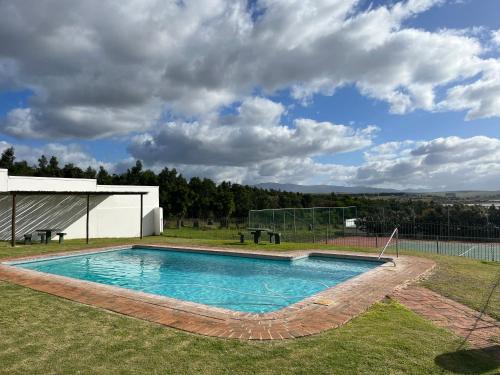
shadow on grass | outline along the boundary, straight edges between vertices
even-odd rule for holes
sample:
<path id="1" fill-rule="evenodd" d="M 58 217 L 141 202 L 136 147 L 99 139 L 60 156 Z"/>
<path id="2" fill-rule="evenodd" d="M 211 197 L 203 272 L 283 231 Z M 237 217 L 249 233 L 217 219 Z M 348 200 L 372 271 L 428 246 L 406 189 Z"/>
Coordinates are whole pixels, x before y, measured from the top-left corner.
<path id="1" fill-rule="evenodd" d="M 490 347 L 479 349 L 460 350 L 453 352 L 441 354 L 435 358 L 435 363 L 443 369 L 460 374 L 479 374 L 491 371 L 500 368 L 500 345 L 495 345 Z"/>
<path id="2" fill-rule="evenodd" d="M 476 330 L 478 323 L 481 319 L 489 305 L 494 292 L 500 284 L 500 273 L 498 273 L 492 285 L 491 289 L 487 295 L 480 313 L 476 318 L 474 325 L 455 352 L 445 353 L 440 355 L 435 358 L 435 363 L 442 368 L 456 373 L 467 374 L 479 374 L 498 369 L 500 368 L 500 345 L 496 344 L 489 347 L 478 349 L 462 349 L 468 340 L 472 332 Z"/>

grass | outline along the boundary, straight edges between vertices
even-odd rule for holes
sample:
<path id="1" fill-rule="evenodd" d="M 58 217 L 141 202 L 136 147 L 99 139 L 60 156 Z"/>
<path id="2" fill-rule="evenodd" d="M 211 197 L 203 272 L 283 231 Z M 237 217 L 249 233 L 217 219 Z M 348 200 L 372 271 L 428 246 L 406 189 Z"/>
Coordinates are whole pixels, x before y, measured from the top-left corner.
<path id="1" fill-rule="evenodd" d="M 437 268 L 433 274 L 420 284 L 440 294 L 467 305 L 472 308 L 479 311 L 483 311 L 500 321 L 500 262 L 493 262 L 477 261 L 459 257 L 434 256 L 433 258 L 437 263 Z"/>
<path id="2" fill-rule="evenodd" d="M 492 358 L 482 353 L 462 347 L 462 340 L 444 330 L 438 328 L 394 302 L 376 304 L 369 311 L 342 327 L 313 337 L 282 342 L 252 343 L 210 338 L 194 335 L 75 303 L 0 281 L 0 348 L 0 373 L 8 374 L 91 373 L 122 374 L 126 373 L 149 374 L 161 373 L 240 374 L 423 374 L 460 372 L 493 374 L 497 365 Z"/>
<path id="3" fill-rule="evenodd" d="M 252 343 L 202 337 L 96 309 L 0 281 L 0 373 L 153 373 L 195 373 L 210 374 L 239 373 L 355 374 L 488 373 L 493 374 L 500 364 L 480 351 L 470 349 L 456 336 L 435 326 L 394 302 L 376 304 L 368 311 L 344 326 L 313 337 L 282 342 Z M 482 309 L 488 300 L 487 312 L 498 319 L 500 306 L 498 288 L 500 264 L 453 257 L 418 254 L 415 255 L 430 257 L 437 262 L 436 272 L 421 284 L 427 287 L 477 309 Z M 234 238 L 222 239 L 213 234 L 211 239 L 161 236 L 138 239 L 105 239 L 93 240 L 89 247 L 111 246 L 127 243 L 155 243 L 216 246 L 265 250 L 297 250 L 307 248 L 340 249 L 320 244 L 297 244 L 287 243 L 276 245 L 247 243 L 241 246 Z M 56 244 L 9 247 L 7 243 L 0 243 L 0 258 L 80 249 L 88 247 L 83 240 L 69 240 L 62 246 Z M 375 250 L 342 247 L 343 250 Z"/>

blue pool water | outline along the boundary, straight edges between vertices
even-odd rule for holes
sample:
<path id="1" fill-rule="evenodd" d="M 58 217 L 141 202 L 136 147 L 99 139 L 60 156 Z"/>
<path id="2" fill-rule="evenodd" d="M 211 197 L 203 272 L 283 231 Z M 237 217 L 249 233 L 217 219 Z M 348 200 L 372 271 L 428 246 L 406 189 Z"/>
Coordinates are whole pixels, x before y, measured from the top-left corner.
<path id="1" fill-rule="evenodd" d="M 323 257 L 311 257 L 299 259 L 293 261 L 243 257 L 169 250 L 135 248 L 22 263 L 15 264 L 23 268 L 136 290 L 238 311 L 258 313 L 271 312 L 287 306 L 376 267 L 381 264 L 377 262 Z"/>

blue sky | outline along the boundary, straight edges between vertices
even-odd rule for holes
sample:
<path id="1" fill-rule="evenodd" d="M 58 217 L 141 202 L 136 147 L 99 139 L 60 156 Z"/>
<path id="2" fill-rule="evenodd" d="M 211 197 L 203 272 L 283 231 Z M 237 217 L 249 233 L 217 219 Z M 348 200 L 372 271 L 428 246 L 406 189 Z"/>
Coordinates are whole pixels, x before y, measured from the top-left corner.
<path id="1" fill-rule="evenodd" d="M 0 147 L 15 146 L 19 157 L 35 161 L 38 153 L 60 152 L 61 161 L 121 170 L 140 157 L 149 168 L 176 167 L 188 176 L 199 175 L 245 183 L 270 182 L 326 183 L 404 188 L 457 189 L 500 189 L 500 180 L 492 175 L 500 163 L 494 151 L 500 141 L 500 107 L 495 79 L 500 76 L 500 0 L 467 0 L 351 1 L 332 0 L 329 4 L 284 3 L 268 4 L 264 1 L 251 1 L 260 10 L 247 20 L 248 7 L 237 8 L 237 3 L 214 0 L 213 11 L 188 0 L 183 6 L 129 1 L 124 2 L 121 19 L 115 18 L 116 4 L 104 2 L 95 8 L 86 3 L 77 13 L 70 7 L 31 9 L 18 4 L 17 12 L 36 27 L 46 22 L 45 31 L 29 30 L 7 18 L 0 30 L 0 41 L 12 41 L 0 48 Z M 198 28 L 190 34 L 179 25 L 167 26 L 182 14 L 185 23 Z M 157 6 L 164 7 L 164 19 L 154 21 L 150 14 Z M 132 10 L 139 8 L 148 16 L 132 24 Z M 134 38 L 122 40 L 119 30 L 130 27 Z M 347 39 L 368 32 L 367 37 L 344 44 Z M 380 49 L 387 45 L 386 55 L 365 52 Z M 20 43 L 31 45 L 31 50 L 21 50 Z M 403 51 L 390 50 L 391 42 Z M 466 164 L 459 156 L 471 155 Z M 488 164 L 487 172 L 476 172 Z M 168 40 L 178 39 L 175 48 Z M 494 36 L 498 29 L 498 45 Z"/>

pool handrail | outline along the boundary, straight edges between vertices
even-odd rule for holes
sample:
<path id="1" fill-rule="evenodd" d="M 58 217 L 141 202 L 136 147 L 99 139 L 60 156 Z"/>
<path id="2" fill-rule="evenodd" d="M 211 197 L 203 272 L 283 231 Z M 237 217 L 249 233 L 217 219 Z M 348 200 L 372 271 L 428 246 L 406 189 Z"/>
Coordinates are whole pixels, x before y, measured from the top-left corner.
<path id="1" fill-rule="evenodd" d="M 398 228 L 396 227 L 392 233 L 389 239 L 385 245 L 383 249 L 379 254 L 378 258 L 376 259 L 380 260 L 380 259 L 387 248 L 392 240 L 395 234 L 398 233 Z"/>

